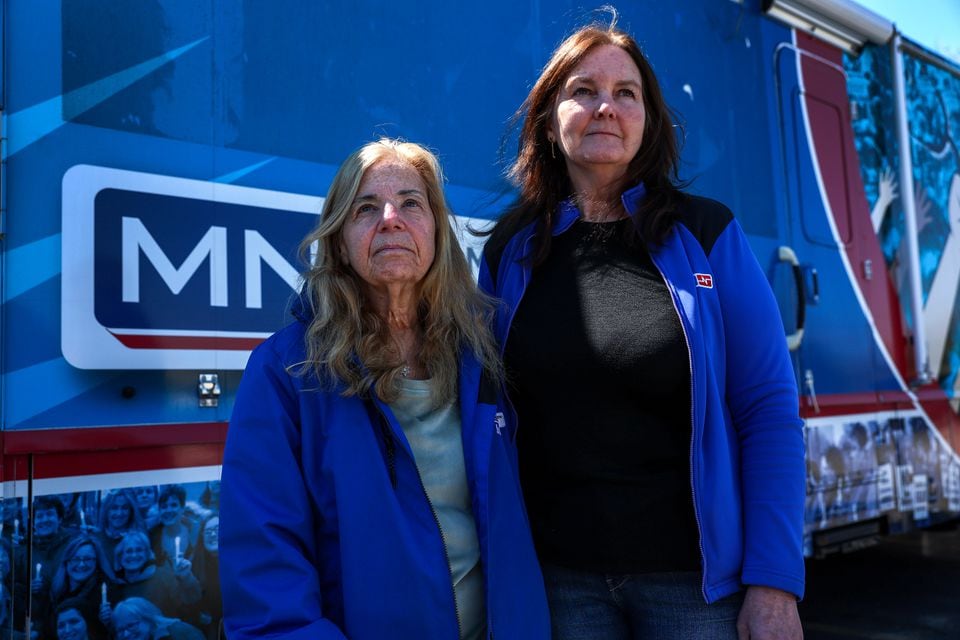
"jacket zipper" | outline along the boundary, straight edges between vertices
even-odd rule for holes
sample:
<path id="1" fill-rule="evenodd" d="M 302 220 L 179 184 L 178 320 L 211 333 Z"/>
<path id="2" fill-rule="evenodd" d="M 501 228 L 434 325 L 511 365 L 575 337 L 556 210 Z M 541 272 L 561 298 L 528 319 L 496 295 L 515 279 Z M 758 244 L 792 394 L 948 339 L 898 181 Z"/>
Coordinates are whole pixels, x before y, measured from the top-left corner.
<path id="1" fill-rule="evenodd" d="M 692 351 L 688 334 L 675 295 L 675 290 L 664 274 L 663 270 L 651 254 L 651 259 L 669 292 L 672 305 L 679 321 L 683 335 L 688 357 L 688 368 L 690 376 L 690 410 L 691 438 L 689 454 L 690 468 L 690 487 L 695 519 L 698 531 L 698 544 L 703 568 L 701 582 L 701 591 L 706 600 L 706 582 L 707 566 L 703 543 L 703 529 L 694 484 L 694 453 L 696 437 L 696 424 L 694 408 L 695 399 L 694 388 L 694 372 L 692 358 Z"/>
<path id="2" fill-rule="evenodd" d="M 427 492 L 415 460 L 414 461 L 414 468 L 424 497 L 429 507 L 438 531 L 440 535 L 442 544 L 444 551 L 444 555 L 449 577 L 450 591 L 453 598 L 454 610 L 456 618 L 458 631 L 458 640 L 463 637 L 463 633 L 461 615 L 456 597 L 455 589 L 453 585 L 453 576 L 446 539 L 435 508 Z M 386 416 L 378 405 L 375 405 L 381 419 L 388 427 L 390 423 Z M 393 434 L 385 431 L 384 435 L 394 439 Z"/>
<path id="3" fill-rule="evenodd" d="M 525 265 L 521 265 L 523 279 L 521 292 L 510 312 L 510 316 L 505 328 L 503 337 L 500 341 L 500 350 L 501 362 L 503 359 L 506 346 L 515 315 L 524 296 L 528 287 L 532 269 L 528 269 Z M 512 423 L 515 427 L 513 437 L 515 443 L 519 428 L 519 418 L 513 402 L 508 393 L 503 392 L 502 395 L 511 414 Z M 534 235 L 530 235 L 524 241 L 521 256 L 526 255 L 526 251 Z M 502 256 L 500 265 L 498 265 L 498 281 L 503 273 L 502 268 L 502 264 L 503 258 L 508 256 Z M 495 293 L 499 288 L 499 282 L 493 282 Z M 521 497 L 523 494 L 522 487 L 519 487 L 519 476 L 517 479 Z M 526 515 L 526 508 L 524 504 L 524 512 Z M 501 297 L 498 293 L 497 297 Z"/>

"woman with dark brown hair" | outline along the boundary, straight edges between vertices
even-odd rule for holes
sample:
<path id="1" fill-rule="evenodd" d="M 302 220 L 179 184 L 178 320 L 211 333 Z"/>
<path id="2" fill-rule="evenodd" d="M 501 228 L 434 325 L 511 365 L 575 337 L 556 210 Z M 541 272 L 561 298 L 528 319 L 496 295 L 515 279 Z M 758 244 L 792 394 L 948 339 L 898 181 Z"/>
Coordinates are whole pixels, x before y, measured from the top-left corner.
<path id="1" fill-rule="evenodd" d="M 518 156 L 509 173 L 519 188 L 519 199 L 497 223 L 486 246 L 480 278 L 482 288 L 505 301 L 494 323 L 502 347 L 514 411 L 506 419 L 508 429 L 517 428 L 521 482 L 550 603 L 554 639 L 703 638 L 797 639 L 802 636 L 795 602 L 804 589 L 802 538 L 805 469 L 797 390 L 775 298 L 732 213 L 719 202 L 683 194 L 677 171 L 679 154 L 672 120 L 651 67 L 631 36 L 612 24 L 582 27 L 558 46 L 517 115 L 522 119 Z"/>

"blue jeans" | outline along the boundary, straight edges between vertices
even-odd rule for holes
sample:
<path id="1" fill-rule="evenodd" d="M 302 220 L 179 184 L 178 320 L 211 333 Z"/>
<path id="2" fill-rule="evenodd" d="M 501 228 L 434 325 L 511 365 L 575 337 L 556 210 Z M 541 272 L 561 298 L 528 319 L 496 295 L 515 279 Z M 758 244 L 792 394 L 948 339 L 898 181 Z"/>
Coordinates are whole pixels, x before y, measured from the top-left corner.
<path id="1" fill-rule="evenodd" d="M 710 605 L 706 604 L 701 591 L 701 577 L 699 572 L 682 572 L 614 575 L 581 571 L 545 564 L 543 570 L 551 616 L 553 640 L 737 640 L 736 622 L 743 599 L 743 591 L 732 595 Z"/>

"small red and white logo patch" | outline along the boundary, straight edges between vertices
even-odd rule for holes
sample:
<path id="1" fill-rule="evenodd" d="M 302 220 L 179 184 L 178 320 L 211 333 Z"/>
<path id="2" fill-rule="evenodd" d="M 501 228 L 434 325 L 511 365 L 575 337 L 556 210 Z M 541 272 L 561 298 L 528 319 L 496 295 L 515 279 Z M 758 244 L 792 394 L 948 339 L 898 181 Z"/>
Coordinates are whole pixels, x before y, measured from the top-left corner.
<path id="1" fill-rule="evenodd" d="M 713 280 L 711 274 L 701 273 L 695 273 L 696 282 L 698 287 L 709 288 L 713 288 Z"/>

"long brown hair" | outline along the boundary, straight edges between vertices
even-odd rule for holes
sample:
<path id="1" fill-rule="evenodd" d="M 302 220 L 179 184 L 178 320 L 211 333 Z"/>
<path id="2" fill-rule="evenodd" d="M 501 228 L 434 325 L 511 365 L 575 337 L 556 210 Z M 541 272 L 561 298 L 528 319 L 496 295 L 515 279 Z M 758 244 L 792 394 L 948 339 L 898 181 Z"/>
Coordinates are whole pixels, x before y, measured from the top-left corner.
<path id="1" fill-rule="evenodd" d="M 434 382 L 433 401 L 438 405 L 455 397 L 461 347 L 471 349 L 485 370 L 497 381 L 502 380 L 502 367 L 489 324 L 493 309 L 492 301 L 478 289 L 458 241 L 443 191 L 443 174 L 436 156 L 420 145 L 385 138 L 365 145 L 347 157 L 332 181 L 317 227 L 301 242 L 301 253 L 304 258 L 317 251 L 311 267 L 303 274 L 305 293 L 314 314 L 306 333 L 307 361 L 301 364 L 327 386 L 343 382 L 345 395 L 367 396 L 373 390 L 379 398 L 389 402 L 398 396 L 397 384 L 404 364 L 384 320 L 367 305 L 359 276 L 341 258 L 341 234 L 365 172 L 381 160 L 398 160 L 415 168 L 425 183 L 428 201 L 435 218 L 435 257 L 421 284 L 418 313 L 423 333 L 420 357 Z"/>
<path id="2" fill-rule="evenodd" d="M 519 229 L 534 221 L 538 222 L 533 252 L 529 257 L 535 265 L 545 260 L 549 252 L 555 213 L 560 203 L 572 194 L 572 186 L 563 156 L 553 157 L 547 135 L 560 88 L 569 75 L 593 49 L 606 45 L 618 46 L 633 59 L 641 75 L 643 99 L 646 117 L 642 146 L 628 167 L 621 189 L 642 181 L 648 193 L 634 219 L 634 233 L 647 243 L 661 243 L 674 222 L 676 206 L 682 196 L 678 174 L 679 152 L 671 111 L 664 99 L 653 69 L 634 39 L 626 32 L 616 27 L 616 12 L 608 7 L 613 16 L 609 25 L 595 23 L 579 28 L 556 48 L 527 97 L 513 117 L 514 126 L 521 121 L 517 158 L 506 175 L 520 190 L 518 199 L 500 219 L 492 231 L 489 242 L 494 251 L 504 246 Z"/>

